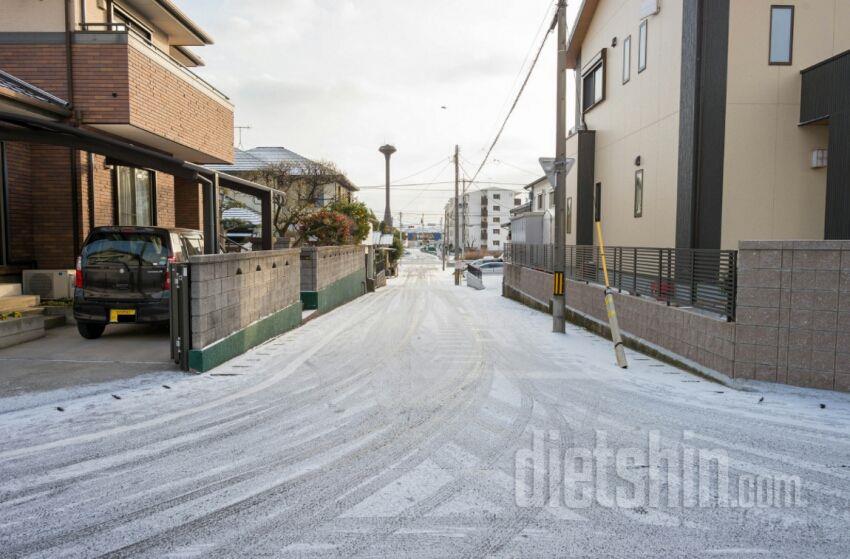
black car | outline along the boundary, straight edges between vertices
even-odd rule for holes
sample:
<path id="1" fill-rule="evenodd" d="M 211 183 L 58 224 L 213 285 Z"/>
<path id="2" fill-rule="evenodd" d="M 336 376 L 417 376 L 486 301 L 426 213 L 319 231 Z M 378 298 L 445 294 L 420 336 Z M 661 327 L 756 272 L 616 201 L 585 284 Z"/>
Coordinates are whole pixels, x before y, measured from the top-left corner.
<path id="1" fill-rule="evenodd" d="M 168 323 L 170 313 L 170 276 L 168 269 L 170 263 L 185 261 L 190 256 L 203 253 L 203 234 L 198 230 L 132 226 L 128 227 L 99 227 L 92 230 L 85 242 L 76 266 L 76 285 L 73 309 L 79 332 L 86 339 L 96 339 L 102 335 L 107 324 L 116 323 Z"/>

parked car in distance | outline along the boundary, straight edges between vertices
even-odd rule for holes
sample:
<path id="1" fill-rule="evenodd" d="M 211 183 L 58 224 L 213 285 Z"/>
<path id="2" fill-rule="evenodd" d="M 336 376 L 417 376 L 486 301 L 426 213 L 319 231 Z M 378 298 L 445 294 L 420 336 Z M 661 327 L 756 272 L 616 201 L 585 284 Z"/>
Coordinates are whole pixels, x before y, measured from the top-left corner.
<path id="1" fill-rule="evenodd" d="M 467 263 L 463 263 L 462 268 L 460 269 L 464 270 L 470 265 L 478 267 L 485 263 L 496 262 L 502 262 L 502 258 L 498 258 L 491 256 L 487 256 Z"/>
<path id="2" fill-rule="evenodd" d="M 138 226 L 99 227 L 92 230 L 85 241 L 80 255 L 77 259 L 73 311 L 80 335 L 88 339 L 100 338 L 108 324 L 121 323 L 168 323 L 170 316 L 170 283 L 169 264 L 186 261 L 190 255 L 203 254 L 203 234 L 197 230 Z"/>
<path id="3" fill-rule="evenodd" d="M 503 273 L 505 264 L 501 261 L 496 260 L 484 262 L 477 266 L 481 270 L 482 274 L 499 274 Z"/>

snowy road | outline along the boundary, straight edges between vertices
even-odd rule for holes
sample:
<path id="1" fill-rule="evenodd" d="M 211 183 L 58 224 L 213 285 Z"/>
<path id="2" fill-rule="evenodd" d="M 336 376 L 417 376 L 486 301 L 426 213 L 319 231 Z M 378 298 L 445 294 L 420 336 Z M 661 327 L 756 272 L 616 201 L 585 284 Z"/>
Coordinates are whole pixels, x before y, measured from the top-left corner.
<path id="1" fill-rule="evenodd" d="M 630 352 L 631 369 L 616 369 L 608 342 L 570 326 L 566 336 L 550 334 L 551 318 L 500 297 L 495 277 L 484 292 L 455 286 L 433 257 L 415 255 L 404 262 L 402 276 L 385 288 L 315 320 L 203 376 L 159 375 L 70 392 L 20 396 L 0 401 L 0 557 L 336 557 L 731 556 L 848 556 L 850 541 L 850 397 L 778 390 L 763 394 L 730 390 Z M 742 482 L 749 480 L 797 488 L 781 506 L 753 502 Z M 688 475 L 701 448 L 718 459 L 705 465 L 705 484 Z M 595 449 L 597 470 L 582 470 L 582 460 L 564 461 L 561 452 L 584 457 Z M 650 453 L 655 443 L 678 467 L 666 473 Z M 607 459 L 603 446 L 625 457 Z"/>

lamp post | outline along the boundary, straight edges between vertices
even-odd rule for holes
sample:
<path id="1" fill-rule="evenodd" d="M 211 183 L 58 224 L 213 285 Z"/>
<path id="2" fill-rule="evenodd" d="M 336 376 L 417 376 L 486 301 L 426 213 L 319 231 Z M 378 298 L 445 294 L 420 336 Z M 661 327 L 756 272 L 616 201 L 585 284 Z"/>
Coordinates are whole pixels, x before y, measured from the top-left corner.
<path id="1" fill-rule="evenodd" d="M 393 224 L 390 203 L 390 156 L 397 151 L 394 146 L 387 144 L 380 147 L 379 150 L 385 157 L 386 196 L 384 220 L 386 227 L 392 228 Z"/>

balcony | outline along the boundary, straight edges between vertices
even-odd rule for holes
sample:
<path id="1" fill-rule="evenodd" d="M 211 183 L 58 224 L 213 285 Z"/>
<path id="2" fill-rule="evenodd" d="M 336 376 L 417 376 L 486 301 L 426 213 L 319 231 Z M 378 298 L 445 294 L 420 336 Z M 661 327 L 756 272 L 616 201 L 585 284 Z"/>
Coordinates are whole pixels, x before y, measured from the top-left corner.
<path id="1" fill-rule="evenodd" d="M 801 71 L 801 95 L 800 124 L 819 123 L 827 121 L 832 114 L 845 111 L 850 104 L 850 50 L 811 66 Z"/>
<path id="2" fill-rule="evenodd" d="M 225 95 L 143 37 L 130 30 L 107 26 L 103 31 L 89 29 L 75 33 L 73 52 L 77 108 L 81 110 L 83 124 L 195 163 L 232 163 L 233 105 Z"/>

